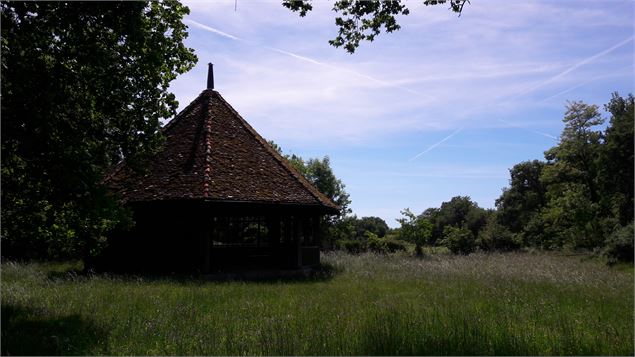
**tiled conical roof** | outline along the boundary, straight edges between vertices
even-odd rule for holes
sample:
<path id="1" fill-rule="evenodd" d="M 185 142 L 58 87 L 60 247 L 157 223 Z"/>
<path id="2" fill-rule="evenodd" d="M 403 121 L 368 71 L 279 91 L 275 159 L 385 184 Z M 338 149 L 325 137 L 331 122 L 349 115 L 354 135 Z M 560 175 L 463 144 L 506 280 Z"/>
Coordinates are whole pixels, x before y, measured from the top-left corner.
<path id="1" fill-rule="evenodd" d="M 338 208 L 334 203 L 321 193 L 298 172 L 251 127 L 222 97 L 217 91 L 206 89 L 196 99 L 162 129 L 166 140 L 164 147 L 150 160 L 147 171 L 142 174 L 137 173 L 122 163 L 103 181 L 126 202 L 168 200 L 192 200 L 249 202 L 322 206 L 333 212 Z"/>

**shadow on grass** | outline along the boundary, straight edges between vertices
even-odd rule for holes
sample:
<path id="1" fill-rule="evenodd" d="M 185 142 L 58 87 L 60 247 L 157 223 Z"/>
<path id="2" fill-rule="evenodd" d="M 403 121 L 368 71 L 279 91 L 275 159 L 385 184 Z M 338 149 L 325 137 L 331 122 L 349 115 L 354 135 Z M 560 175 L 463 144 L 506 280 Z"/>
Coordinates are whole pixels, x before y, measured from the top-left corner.
<path id="1" fill-rule="evenodd" d="M 107 332 L 96 325 L 93 321 L 87 320 L 81 316 L 76 314 L 65 316 L 53 316 L 47 311 L 2 304 L 1 309 L 1 317 L 2 329 L 1 336 L 2 342 L 1 355 L 90 355 L 107 351 Z"/>
<path id="2" fill-rule="evenodd" d="M 99 273 L 82 271 L 81 269 L 71 269 L 64 271 L 48 271 L 47 278 L 52 281 L 80 281 L 95 277 L 125 281 L 165 282 L 183 284 L 203 284 L 207 282 L 232 282 L 236 281 L 247 282 L 261 282 L 265 283 L 278 282 L 289 283 L 320 282 L 329 281 L 342 271 L 329 263 L 321 263 L 318 267 L 299 269 L 244 268 L 231 268 L 209 274 L 159 273 L 150 272 L 138 273 L 104 272 Z"/>
<path id="3" fill-rule="evenodd" d="M 322 263 L 321 265 L 312 268 L 296 269 L 231 269 L 215 273 L 203 275 L 199 277 L 206 281 L 215 281 L 219 282 L 232 281 L 255 282 L 282 282 L 287 283 L 318 282 L 329 281 L 341 271 L 332 265 L 327 263 Z"/>

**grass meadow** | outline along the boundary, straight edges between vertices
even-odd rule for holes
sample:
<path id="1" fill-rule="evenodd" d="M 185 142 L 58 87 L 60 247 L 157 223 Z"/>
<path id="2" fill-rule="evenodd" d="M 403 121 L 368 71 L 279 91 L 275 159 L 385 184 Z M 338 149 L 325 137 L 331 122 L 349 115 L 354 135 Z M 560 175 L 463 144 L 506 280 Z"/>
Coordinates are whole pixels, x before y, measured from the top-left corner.
<path id="1" fill-rule="evenodd" d="M 322 259 L 327 268 L 319 276 L 306 280 L 251 282 L 212 282 L 194 277 L 172 277 L 77 275 L 73 264 L 2 264 L 2 354 L 208 355 L 634 355 L 633 266 L 609 267 L 589 257 L 542 253 L 475 254 L 469 256 L 427 255 L 422 259 L 397 255 L 388 255 L 328 253 Z"/>

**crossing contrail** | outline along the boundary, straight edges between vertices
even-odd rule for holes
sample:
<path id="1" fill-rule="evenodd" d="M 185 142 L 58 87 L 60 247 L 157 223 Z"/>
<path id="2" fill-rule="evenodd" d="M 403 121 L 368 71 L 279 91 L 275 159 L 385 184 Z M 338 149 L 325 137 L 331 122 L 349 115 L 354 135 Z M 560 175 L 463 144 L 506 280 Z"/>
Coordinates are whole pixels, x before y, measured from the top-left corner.
<path id="1" fill-rule="evenodd" d="M 185 19 L 184 22 L 192 25 L 195 27 L 211 32 L 230 39 L 239 41 L 243 41 L 242 39 L 238 37 L 219 30 L 190 19 Z"/>
<path id="2" fill-rule="evenodd" d="M 540 135 L 556 140 L 558 140 L 558 137 L 552 135 L 547 133 L 527 128 L 518 125 L 503 119 L 497 118 L 498 121 L 505 123 L 513 127 L 515 127 L 524 130 Z"/>
<path id="3" fill-rule="evenodd" d="M 425 96 L 424 94 L 413 89 L 392 83 L 352 70 L 336 66 L 305 56 L 278 48 L 268 46 L 233 35 L 190 19 L 185 19 L 184 22 L 198 28 L 232 40 L 242 42 L 259 47 L 309 63 L 343 72 L 380 84 L 384 86 L 396 88 L 419 96 Z M 557 80 L 565 76 L 578 68 L 587 64 L 625 45 L 633 40 L 635 36 L 632 36 L 604 50 L 584 59 L 563 71 L 516 94 L 497 103 L 508 102 Z M 412 161 L 432 150 L 444 142 L 450 139 L 463 130 L 465 127 L 460 127 L 449 135 L 408 160 Z M 526 128 L 499 118 L 498 121 L 502 122 L 514 127 L 546 137 L 557 140 L 558 138 L 550 134 Z M 587 81 L 558 93 L 542 101 L 545 101 L 562 94 L 569 92 L 582 86 L 591 81 Z M 485 107 L 485 104 L 477 107 Z"/>
<path id="4" fill-rule="evenodd" d="M 620 71 L 627 69 L 631 69 L 633 67 L 633 63 L 631 65 L 621 68 L 615 72 L 608 74 L 594 77 L 590 79 L 571 87 L 559 92 L 544 99 L 539 102 L 545 102 L 550 100 L 554 98 L 572 91 L 585 85 L 597 80 L 607 78 L 614 77 L 618 75 Z"/>
<path id="5" fill-rule="evenodd" d="M 241 38 L 228 33 L 206 25 L 190 19 L 185 19 L 184 22 L 203 30 L 237 41 L 243 42 L 254 46 L 259 47 L 281 54 L 306 62 L 343 72 L 386 86 L 400 89 L 413 94 L 421 96 L 425 96 L 424 94 L 413 89 L 396 84 L 381 80 L 376 78 L 359 72 L 325 63 L 306 56 L 301 55 L 282 49 L 268 46 L 252 41 Z"/>
<path id="6" fill-rule="evenodd" d="M 533 91 L 562 77 L 582 66 L 591 62 L 599 58 L 632 41 L 635 37 L 635 36 L 632 36 L 610 47 L 587 58 L 586 58 L 570 67 L 554 76 L 547 79 L 541 82 L 518 93 L 509 99 L 514 99 L 528 93 Z"/>

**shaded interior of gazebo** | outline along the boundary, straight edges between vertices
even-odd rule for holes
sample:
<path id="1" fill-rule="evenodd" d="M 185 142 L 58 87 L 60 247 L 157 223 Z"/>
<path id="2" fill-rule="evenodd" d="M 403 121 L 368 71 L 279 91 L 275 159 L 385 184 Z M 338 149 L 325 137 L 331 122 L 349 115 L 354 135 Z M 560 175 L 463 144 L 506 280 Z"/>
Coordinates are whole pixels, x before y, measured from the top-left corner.
<path id="1" fill-rule="evenodd" d="M 207 273 L 229 269 L 294 268 L 319 265 L 319 224 L 324 215 L 338 213 L 338 207 L 311 184 L 293 167 L 236 112 L 217 91 L 209 87 L 162 129 L 166 140 L 163 149 L 150 159 L 145 171 L 134 170 L 123 161 L 104 179 L 104 184 L 134 212 L 134 226 L 131 230 L 111 233 L 108 245 L 98 264 L 105 269 L 123 271 L 170 271 Z"/>
<path id="2" fill-rule="evenodd" d="M 169 202 L 133 203 L 135 226 L 132 230 L 113 234 L 110 239 L 101 261 L 115 263 L 106 265 L 109 270 L 127 272 L 187 272 L 208 273 L 249 269 L 290 269 L 319 266 L 319 225 L 323 210 L 319 207 L 249 203 L 170 201 Z"/>

